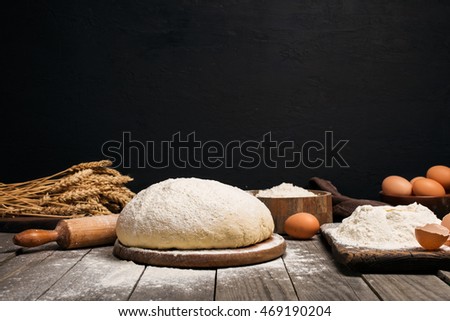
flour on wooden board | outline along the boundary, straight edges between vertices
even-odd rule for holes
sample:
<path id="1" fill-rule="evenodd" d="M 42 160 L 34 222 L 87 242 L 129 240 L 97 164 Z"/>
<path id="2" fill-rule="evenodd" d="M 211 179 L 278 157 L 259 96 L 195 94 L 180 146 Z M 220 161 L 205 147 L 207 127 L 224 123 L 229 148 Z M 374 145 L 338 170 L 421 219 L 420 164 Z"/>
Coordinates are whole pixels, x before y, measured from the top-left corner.
<path id="1" fill-rule="evenodd" d="M 330 233 L 337 243 L 348 246 L 390 250 L 413 248 L 419 248 L 420 246 L 415 237 L 415 228 L 426 224 L 433 223 L 440 224 L 440 221 L 433 212 L 426 207 L 417 203 L 413 203 L 409 205 L 389 206 L 378 206 L 364 205 L 359 207 L 335 229 L 330 231 Z"/>

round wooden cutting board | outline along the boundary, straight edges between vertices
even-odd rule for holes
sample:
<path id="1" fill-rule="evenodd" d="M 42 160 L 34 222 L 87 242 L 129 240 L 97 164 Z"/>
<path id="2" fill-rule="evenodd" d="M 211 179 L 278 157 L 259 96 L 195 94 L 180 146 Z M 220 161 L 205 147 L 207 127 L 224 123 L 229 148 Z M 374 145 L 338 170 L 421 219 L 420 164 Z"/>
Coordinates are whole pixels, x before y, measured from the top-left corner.
<path id="1" fill-rule="evenodd" d="M 277 234 L 273 234 L 269 239 L 251 246 L 234 249 L 189 250 L 155 250 L 123 246 L 117 239 L 114 247 L 113 254 L 120 259 L 129 260 L 139 264 L 170 267 L 189 268 L 211 268 L 240 266 L 265 262 L 279 257 L 285 253 L 286 245 L 284 238 Z"/>

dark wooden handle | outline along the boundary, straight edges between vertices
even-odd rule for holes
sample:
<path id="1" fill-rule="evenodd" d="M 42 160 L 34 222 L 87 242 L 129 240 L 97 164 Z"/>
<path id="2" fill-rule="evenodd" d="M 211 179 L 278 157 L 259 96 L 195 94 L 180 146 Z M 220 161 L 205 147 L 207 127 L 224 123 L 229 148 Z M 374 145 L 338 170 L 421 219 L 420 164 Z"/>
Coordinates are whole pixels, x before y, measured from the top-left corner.
<path id="1" fill-rule="evenodd" d="M 17 234 L 13 238 L 13 243 L 20 246 L 27 247 L 33 247 L 41 245 L 58 240 L 59 235 L 57 230 L 48 230 L 30 229 Z"/>

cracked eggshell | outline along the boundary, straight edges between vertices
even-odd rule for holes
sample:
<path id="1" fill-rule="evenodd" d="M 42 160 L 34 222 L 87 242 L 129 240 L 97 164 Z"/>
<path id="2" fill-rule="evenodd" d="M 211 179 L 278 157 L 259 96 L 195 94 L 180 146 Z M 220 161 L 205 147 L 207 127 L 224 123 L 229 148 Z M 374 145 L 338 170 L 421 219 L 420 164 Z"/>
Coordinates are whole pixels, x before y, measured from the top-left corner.
<path id="1" fill-rule="evenodd" d="M 442 220 L 441 225 L 445 227 L 450 230 L 450 213 L 446 215 L 445 215 Z M 445 244 L 445 245 L 450 246 L 450 235 L 449 238 Z"/>
<path id="2" fill-rule="evenodd" d="M 449 229 L 439 224 L 427 224 L 421 227 L 417 227 L 415 230 L 415 235 L 418 242 L 421 246 L 427 250 L 437 250 L 448 240 L 449 236 Z"/>

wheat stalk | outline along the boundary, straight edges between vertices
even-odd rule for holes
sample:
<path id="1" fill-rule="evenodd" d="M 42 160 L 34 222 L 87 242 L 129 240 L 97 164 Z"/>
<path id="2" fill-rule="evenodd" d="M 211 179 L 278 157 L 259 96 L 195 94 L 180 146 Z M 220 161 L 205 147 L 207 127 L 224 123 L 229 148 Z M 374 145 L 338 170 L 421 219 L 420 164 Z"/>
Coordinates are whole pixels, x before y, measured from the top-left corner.
<path id="1" fill-rule="evenodd" d="M 88 184 L 90 183 L 94 185 L 121 185 L 126 184 L 132 181 L 133 180 L 131 177 L 127 176 L 113 176 L 107 175 L 93 174 L 84 181 Z"/>
<path id="2" fill-rule="evenodd" d="M 95 197 L 95 196 L 100 194 L 100 189 L 95 187 L 84 188 L 81 186 L 64 192 L 59 195 L 58 196 L 57 200 L 61 202 L 72 202 L 89 198 Z"/>
<path id="3" fill-rule="evenodd" d="M 79 165 L 75 165 L 69 168 L 68 171 L 73 172 L 81 171 L 83 170 L 90 169 L 94 169 L 108 167 L 112 165 L 112 162 L 108 160 L 102 160 L 98 161 L 88 162 L 77 164 Z"/>
<path id="4" fill-rule="evenodd" d="M 106 160 L 92 162 L 82 163 L 52 175 L 24 182 L 10 184 L 0 183 L 0 216 L 22 215 L 48 217 L 76 217 L 88 215 L 101 215 L 115 213 L 119 213 L 126 203 L 134 197 L 134 193 L 124 186 L 134 179 L 125 175 L 114 169 L 108 168 L 112 163 Z"/>
<path id="5" fill-rule="evenodd" d="M 95 174 L 101 174 L 115 176 L 122 176 L 122 174 L 118 171 L 114 169 L 106 167 L 102 167 L 100 168 L 95 168 L 94 170 Z"/>
<path id="6" fill-rule="evenodd" d="M 71 175 L 64 177 L 50 188 L 49 192 L 53 193 L 61 191 L 68 188 L 73 185 L 75 185 L 82 181 L 82 180 L 87 178 L 88 176 L 92 175 L 93 171 L 92 169 L 84 169 Z"/>

